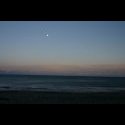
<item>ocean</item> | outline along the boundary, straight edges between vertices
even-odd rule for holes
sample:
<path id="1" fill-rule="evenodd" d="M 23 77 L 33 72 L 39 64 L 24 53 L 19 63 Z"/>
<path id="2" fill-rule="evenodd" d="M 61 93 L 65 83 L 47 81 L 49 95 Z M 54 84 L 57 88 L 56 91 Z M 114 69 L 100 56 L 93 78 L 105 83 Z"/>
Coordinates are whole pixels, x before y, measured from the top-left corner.
<path id="1" fill-rule="evenodd" d="M 29 75 L 0 75 L 0 91 L 9 91 L 16 90 L 20 91 L 24 90 L 29 91 L 43 91 L 60 92 L 100 92 L 125 91 L 125 77 L 98 77 L 80 76 L 55 76 Z"/>

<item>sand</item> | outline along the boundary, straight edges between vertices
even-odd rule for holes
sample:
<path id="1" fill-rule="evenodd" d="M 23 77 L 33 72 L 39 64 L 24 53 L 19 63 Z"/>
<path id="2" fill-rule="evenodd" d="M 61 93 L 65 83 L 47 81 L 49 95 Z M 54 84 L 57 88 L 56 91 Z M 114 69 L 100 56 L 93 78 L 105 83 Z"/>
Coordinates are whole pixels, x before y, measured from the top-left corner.
<path id="1" fill-rule="evenodd" d="M 125 92 L 111 92 L 93 93 L 77 93 L 53 92 L 49 92 L 31 91 L 0 91 L 0 104 L 125 104 Z"/>

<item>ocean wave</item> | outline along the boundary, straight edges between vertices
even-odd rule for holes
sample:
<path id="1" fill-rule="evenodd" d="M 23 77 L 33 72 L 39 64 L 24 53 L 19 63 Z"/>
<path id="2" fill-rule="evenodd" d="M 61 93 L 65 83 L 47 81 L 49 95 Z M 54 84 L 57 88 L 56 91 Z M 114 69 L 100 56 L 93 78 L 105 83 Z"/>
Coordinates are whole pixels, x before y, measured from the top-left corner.
<path id="1" fill-rule="evenodd" d="M 15 90 L 20 91 L 41 91 L 45 92 L 43 91 L 47 91 L 50 92 L 48 91 L 57 92 L 80 92 L 78 93 L 85 92 L 108 92 L 121 91 L 125 91 L 125 88 L 115 87 L 79 87 L 63 86 L 47 86 L 43 85 L 45 86 L 26 86 L 28 87 L 24 86 L 13 86 L 15 87 L 9 86 L 2 86 L 0 87 L 0 91 L 17 91 Z"/>

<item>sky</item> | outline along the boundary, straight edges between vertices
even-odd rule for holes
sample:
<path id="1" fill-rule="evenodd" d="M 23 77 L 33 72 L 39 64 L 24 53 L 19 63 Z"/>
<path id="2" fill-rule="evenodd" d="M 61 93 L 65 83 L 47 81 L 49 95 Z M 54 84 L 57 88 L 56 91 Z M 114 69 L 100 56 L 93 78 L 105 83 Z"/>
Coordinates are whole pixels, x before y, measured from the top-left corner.
<path id="1" fill-rule="evenodd" d="M 56 75 L 87 75 L 116 76 L 125 76 L 125 21 L 0 21 L 0 72 L 19 73 Z"/>

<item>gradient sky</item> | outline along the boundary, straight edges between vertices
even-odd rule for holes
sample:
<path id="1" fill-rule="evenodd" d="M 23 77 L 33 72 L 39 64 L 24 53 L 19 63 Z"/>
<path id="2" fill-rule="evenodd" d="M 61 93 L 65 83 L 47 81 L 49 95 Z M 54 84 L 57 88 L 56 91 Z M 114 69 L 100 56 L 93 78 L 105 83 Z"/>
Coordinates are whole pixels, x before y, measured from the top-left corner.
<path id="1" fill-rule="evenodd" d="M 101 75 L 108 76 L 106 75 L 113 76 L 125 76 L 125 21 L 0 21 L 0 72 L 14 72 L 21 73 L 44 74 L 49 74 L 70 75 Z M 46 32 L 50 36 L 46 37 Z"/>

